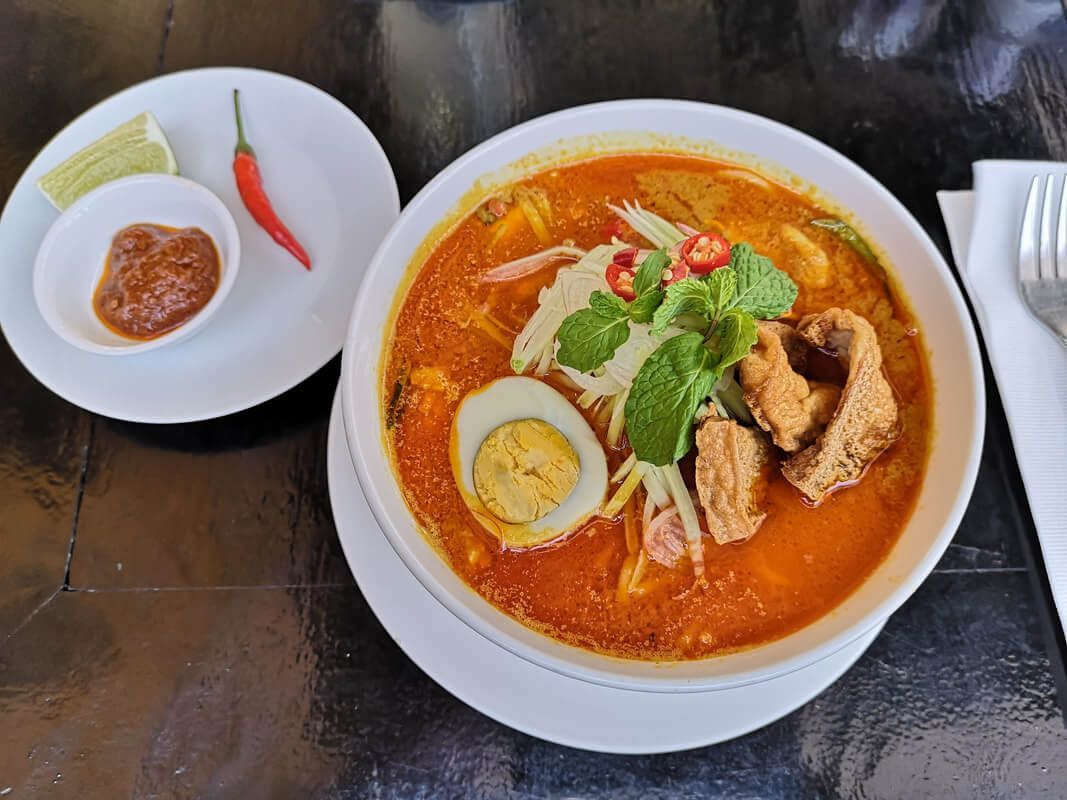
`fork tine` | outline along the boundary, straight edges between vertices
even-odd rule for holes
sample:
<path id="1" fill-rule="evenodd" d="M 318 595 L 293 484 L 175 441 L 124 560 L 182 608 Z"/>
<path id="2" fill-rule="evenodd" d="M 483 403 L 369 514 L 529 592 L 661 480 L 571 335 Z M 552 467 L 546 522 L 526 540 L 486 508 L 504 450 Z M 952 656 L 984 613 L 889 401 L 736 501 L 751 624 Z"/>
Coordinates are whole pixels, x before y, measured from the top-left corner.
<path id="1" fill-rule="evenodd" d="M 1056 237 L 1055 274 L 1057 278 L 1067 278 L 1067 174 L 1061 182 L 1061 190 Z"/>
<path id="2" fill-rule="evenodd" d="M 1032 180 L 1028 193 L 1021 225 L 1018 256 L 1019 272 L 1020 281 L 1033 281 L 1038 279 L 1038 271 L 1037 254 L 1035 250 L 1035 244 L 1037 237 L 1039 190 L 1039 177 L 1035 175 Z"/>
<path id="3" fill-rule="evenodd" d="M 1055 230 L 1053 219 L 1054 209 L 1053 198 L 1054 186 L 1053 175 L 1047 174 L 1045 180 L 1039 232 L 1039 277 L 1043 280 L 1055 278 L 1054 249 L 1053 235 Z"/>

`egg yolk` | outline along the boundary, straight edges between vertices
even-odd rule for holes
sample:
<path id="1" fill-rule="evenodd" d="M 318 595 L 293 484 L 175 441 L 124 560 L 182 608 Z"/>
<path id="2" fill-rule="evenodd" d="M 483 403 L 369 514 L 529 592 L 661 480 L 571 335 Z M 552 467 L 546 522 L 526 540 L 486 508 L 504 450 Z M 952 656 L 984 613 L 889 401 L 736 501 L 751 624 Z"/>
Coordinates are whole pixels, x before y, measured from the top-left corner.
<path id="1" fill-rule="evenodd" d="M 578 480 L 580 469 L 578 456 L 567 438 L 555 427 L 539 419 L 523 419 L 505 423 L 492 431 L 481 444 L 475 458 L 473 470 L 474 487 L 483 504 L 492 515 L 507 523 L 528 523 L 541 518 L 557 508 L 572 491 Z"/>

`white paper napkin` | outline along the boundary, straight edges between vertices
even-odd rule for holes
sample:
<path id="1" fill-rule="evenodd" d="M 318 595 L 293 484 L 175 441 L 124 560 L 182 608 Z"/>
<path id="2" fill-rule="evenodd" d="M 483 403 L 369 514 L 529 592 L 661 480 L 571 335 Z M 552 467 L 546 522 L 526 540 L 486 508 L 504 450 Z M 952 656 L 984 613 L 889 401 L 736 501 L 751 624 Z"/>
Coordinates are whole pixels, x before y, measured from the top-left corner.
<path id="1" fill-rule="evenodd" d="M 937 192 L 954 256 L 966 290 L 974 306 L 1004 408 L 1062 628 L 1067 631 L 1067 352 L 1053 335 L 1031 316 L 1021 298 L 1017 283 L 1017 247 L 1021 216 L 1030 182 L 1035 174 L 1063 175 L 1067 166 L 1053 162 L 981 161 L 974 164 L 974 192 Z"/>

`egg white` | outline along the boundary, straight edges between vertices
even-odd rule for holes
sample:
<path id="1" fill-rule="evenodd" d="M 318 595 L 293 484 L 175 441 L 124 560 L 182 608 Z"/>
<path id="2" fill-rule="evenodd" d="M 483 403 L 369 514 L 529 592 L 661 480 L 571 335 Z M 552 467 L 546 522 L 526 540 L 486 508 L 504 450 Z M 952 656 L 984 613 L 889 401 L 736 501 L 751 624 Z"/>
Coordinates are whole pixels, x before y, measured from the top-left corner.
<path id="1" fill-rule="evenodd" d="M 549 385 L 533 378 L 517 376 L 500 378 L 469 394 L 461 401 L 453 421 L 450 444 L 450 459 L 455 480 L 465 502 L 484 527 L 510 547 L 521 548 L 543 544 L 571 532 L 600 511 L 605 499 L 608 483 L 607 462 L 599 440 L 579 411 L 564 397 Z M 528 418 L 539 419 L 553 426 L 569 441 L 579 460 L 579 477 L 571 492 L 556 509 L 535 521 L 518 524 L 505 523 L 492 515 L 478 497 L 474 484 L 474 464 L 479 448 L 492 431 L 505 423 Z"/>

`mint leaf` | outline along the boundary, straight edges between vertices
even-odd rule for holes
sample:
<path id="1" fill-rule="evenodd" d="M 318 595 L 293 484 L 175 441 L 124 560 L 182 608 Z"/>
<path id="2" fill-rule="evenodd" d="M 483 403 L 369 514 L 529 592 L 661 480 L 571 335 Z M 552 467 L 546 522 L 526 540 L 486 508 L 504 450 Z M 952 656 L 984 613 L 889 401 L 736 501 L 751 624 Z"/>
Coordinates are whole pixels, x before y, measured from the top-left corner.
<path id="1" fill-rule="evenodd" d="M 593 292 L 590 297 L 590 307 L 574 312 L 563 321 L 557 335 L 560 346 L 555 358 L 560 364 L 585 372 L 598 368 L 613 357 L 615 350 L 629 338 L 629 313 L 626 303 L 613 295 L 603 292 Z"/>
<path id="2" fill-rule="evenodd" d="M 628 307 L 626 301 L 622 298 L 615 294 L 601 291 L 595 291 L 591 293 L 589 300 L 590 307 L 599 314 L 610 317 L 615 318 L 628 314 Z"/>
<path id="3" fill-rule="evenodd" d="M 683 313 L 694 313 L 702 316 L 709 321 L 714 313 L 714 306 L 709 289 L 709 284 L 703 280 L 692 278 L 686 278 L 667 287 L 664 300 L 653 316 L 653 326 L 651 332 L 655 334 L 662 333 L 674 318 Z"/>
<path id="4" fill-rule="evenodd" d="M 702 279 L 707 285 L 714 317 L 719 317 L 729 306 L 734 296 L 737 283 L 736 273 L 729 267 L 723 267 L 714 271 Z"/>
<path id="5" fill-rule="evenodd" d="M 705 316 L 691 312 L 684 312 L 675 317 L 670 324 L 674 327 L 686 332 L 699 332 L 705 335 L 708 331 L 708 321 Z"/>
<path id="6" fill-rule="evenodd" d="M 752 316 L 737 307 L 727 312 L 720 320 L 709 338 L 709 344 L 718 355 L 716 368 L 721 374 L 726 368 L 747 356 L 757 341 L 757 325 Z"/>
<path id="7" fill-rule="evenodd" d="M 637 459 L 659 466 L 669 465 L 684 456 L 693 446 L 694 416 L 701 402 L 707 397 L 722 372 L 711 366 L 714 358 L 704 346 L 704 336 L 697 331 L 670 338 L 648 357 L 635 376 L 625 408 L 627 435 Z"/>
<path id="8" fill-rule="evenodd" d="M 739 308 L 760 319 L 772 319 L 780 316 L 790 309 L 797 296 L 797 287 L 786 273 L 774 267 L 770 259 L 755 252 L 750 244 L 744 243 L 732 245 L 730 267 L 736 274 L 736 290 L 731 306 Z"/>
<path id="9" fill-rule="evenodd" d="M 629 309 L 630 316 L 633 321 L 639 323 L 644 324 L 652 321 L 654 313 L 664 298 L 664 292 L 658 289 L 654 289 L 644 293 L 631 302 Z"/>
<path id="10" fill-rule="evenodd" d="M 647 256 L 637 270 L 633 285 L 635 296 L 640 297 L 649 291 L 659 289 L 662 279 L 662 273 L 670 264 L 670 259 L 663 248 L 652 252 Z"/>

